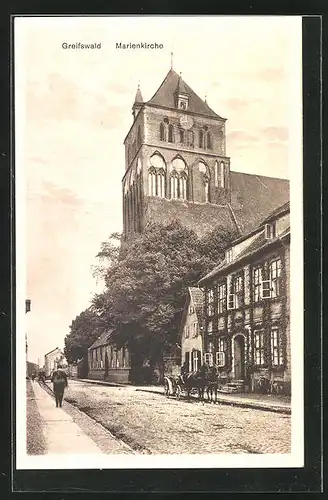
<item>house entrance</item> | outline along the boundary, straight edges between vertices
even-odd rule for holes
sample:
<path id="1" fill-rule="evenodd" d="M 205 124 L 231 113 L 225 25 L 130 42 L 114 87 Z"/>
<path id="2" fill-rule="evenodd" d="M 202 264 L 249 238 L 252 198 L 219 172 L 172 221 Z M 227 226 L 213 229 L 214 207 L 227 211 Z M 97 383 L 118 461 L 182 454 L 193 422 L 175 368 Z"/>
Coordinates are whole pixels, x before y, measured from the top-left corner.
<path id="1" fill-rule="evenodd" d="M 243 335 L 237 335 L 234 339 L 234 357 L 233 361 L 234 365 L 234 379 L 239 380 L 244 380 L 245 374 L 245 339 Z"/>

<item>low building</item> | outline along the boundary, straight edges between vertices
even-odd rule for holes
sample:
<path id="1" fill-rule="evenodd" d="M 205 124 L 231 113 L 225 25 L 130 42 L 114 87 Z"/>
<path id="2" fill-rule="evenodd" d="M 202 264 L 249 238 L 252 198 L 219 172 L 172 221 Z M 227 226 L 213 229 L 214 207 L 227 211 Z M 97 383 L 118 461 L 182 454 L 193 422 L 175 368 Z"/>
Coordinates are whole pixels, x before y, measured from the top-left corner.
<path id="1" fill-rule="evenodd" d="M 203 355 L 203 320 L 204 298 L 204 293 L 200 288 L 194 287 L 188 287 L 186 300 L 182 315 L 181 326 L 181 363 L 186 363 L 189 372 L 198 370 L 202 363 Z"/>
<path id="2" fill-rule="evenodd" d="M 212 271 L 198 282 L 205 290 L 205 328 L 204 343 L 205 357 L 209 362 L 217 365 L 222 375 L 244 385 L 250 391 L 262 390 L 264 384 L 268 390 L 274 389 L 289 393 L 291 377 L 290 329 L 290 210 L 288 202 L 273 212 L 252 232 L 234 242 L 226 251 L 225 259 Z"/>
<path id="3" fill-rule="evenodd" d="M 83 358 L 69 364 L 68 367 L 67 373 L 70 378 L 87 378 L 88 374 L 88 366 L 87 362 L 85 358 Z"/>
<path id="4" fill-rule="evenodd" d="M 131 363 L 128 348 L 124 347 L 117 349 L 112 340 L 113 329 L 105 331 L 88 349 L 88 377 L 91 379 L 104 380 L 121 383 L 128 383 L 130 378 Z"/>
<path id="5" fill-rule="evenodd" d="M 68 366 L 68 365 L 67 361 L 63 352 L 60 348 L 56 347 L 56 348 L 49 352 L 45 355 L 45 375 L 46 377 L 50 377 L 53 371 L 57 369 L 58 365 L 60 365 L 63 369 L 67 370 Z"/>

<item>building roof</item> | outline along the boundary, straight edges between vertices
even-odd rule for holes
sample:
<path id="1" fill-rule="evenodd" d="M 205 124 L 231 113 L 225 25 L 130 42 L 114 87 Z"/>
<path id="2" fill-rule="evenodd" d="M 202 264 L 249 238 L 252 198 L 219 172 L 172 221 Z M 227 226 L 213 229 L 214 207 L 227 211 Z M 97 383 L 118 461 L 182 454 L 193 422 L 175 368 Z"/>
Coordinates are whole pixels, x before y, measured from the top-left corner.
<path id="1" fill-rule="evenodd" d="M 260 231 L 258 235 L 251 243 L 251 244 L 242 251 L 238 255 L 233 261 L 227 263 L 226 259 L 223 259 L 218 266 L 217 266 L 204 277 L 199 281 L 199 284 L 204 284 L 214 278 L 219 274 L 224 271 L 232 267 L 250 257 L 260 251 L 270 247 L 275 243 L 286 237 L 291 234 L 289 225 L 285 230 L 276 237 L 269 240 L 265 238 L 264 230 Z"/>
<path id="2" fill-rule="evenodd" d="M 88 350 L 96 348 L 107 344 L 109 341 L 115 329 L 114 328 L 110 328 L 112 329 L 107 330 L 100 335 L 96 340 L 88 349 Z"/>
<path id="3" fill-rule="evenodd" d="M 281 206 L 287 205 L 289 198 L 289 180 L 262 176 L 231 171 L 231 207 L 236 218 L 241 234 L 246 234 L 262 222 L 277 210 L 281 209 Z"/>
<path id="4" fill-rule="evenodd" d="M 262 225 L 269 223 L 269 222 L 274 220 L 281 216 L 290 211 L 290 203 L 289 201 L 287 202 L 281 206 L 280 206 L 274 210 L 262 221 Z"/>
<path id="5" fill-rule="evenodd" d="M 171 68 L 160 86 L 154 95 L 146 104 L 161 106 L 176 109 L 175 100 L 176 92 L 178 88 L 185 93 L 187 93 L 189 97 L 188 111 L 216 118 L 222 118 L 211 109 L 184 81 L 175 71 Z"/>
<path id="6" fill-rule="evenodd" d="M 61 351 L 59 347 L 56 347 L 56 348 L 52 350 L 45 354 L 45 356 L 47 356 L 52 353 L 58 350 Z"/>
<path id="7" fill-rule="evenodd" d="M 195 311 L 199 321 L 202 316 L 203 309 L 204 303 L 204 293 L 200 288 L 196 287 L 189 287 L 188 290 L 191 298 L 192 298 L 194 306 L 195 306 Z"/>

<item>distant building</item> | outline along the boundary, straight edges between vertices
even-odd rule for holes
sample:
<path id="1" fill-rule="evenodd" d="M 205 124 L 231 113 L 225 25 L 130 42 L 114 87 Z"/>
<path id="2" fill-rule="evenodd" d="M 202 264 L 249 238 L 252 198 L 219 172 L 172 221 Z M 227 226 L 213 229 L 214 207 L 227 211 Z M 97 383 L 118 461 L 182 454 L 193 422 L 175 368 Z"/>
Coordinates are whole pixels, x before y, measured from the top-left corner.
<path id="1" fill-rule="evenodd" d="M 49 352 L 45 355 L 45 373 L 46 377 L 50 377 L 53 371 L 57 369 L 58 365 L 62 365 L 62 368 L 67 369 L 68 365 L 67 361 L 63 352 L 60 348 L 56 347 L 56 348 Z"/>
<path id="2" fill-rule="evenodd" d="M 30 377 L 31 377 L 33 373 L 36 375 L 37 375 L 39 371 L 39 368 L 38 364 L 31 362 L 27 361 L 27 376 Z"/>
<path id="3" fill-rule="evenodd" d="M 189 287 L 188 290 L 185 304 L 182 315 L 181 328 L 181 364 L 186 363 L 189 372 L 198 370 L 202 364 L 203 354 L 203 327 L 204 323 L 203 319 L 204 299 L 204 292 L 200 289 L 196 287 Z"/>
<path id="4" fill-rule="evenodd" d="M 260 390 L 266 380 L 268 389 L 280 389 L 286 393 L 290 393 L 291 373 L 290 329 L 290 211 L 288 202 L 273 212 L 254 230 L 247 235 L 235 241 L 226 251 L 226 257 L 216 268 L 199 281 L 199 285 L 205 288 L 205 315 L 204 356 L 210 364 L 215 363 L 222 374 L 246 386 L 252 391 Z"/>
<path id="5" fill-rule="evenodd" d="M 125 347 L 117 349 L 113 343 L 112 339 L 113 329 L 110 329 L 102 334 L 90 347 L 88 350 L 88 378 L 92 379 L 105 380 L 113 382 L 125 383 L 129 382 L 131 365 L 129 350 Z"/>

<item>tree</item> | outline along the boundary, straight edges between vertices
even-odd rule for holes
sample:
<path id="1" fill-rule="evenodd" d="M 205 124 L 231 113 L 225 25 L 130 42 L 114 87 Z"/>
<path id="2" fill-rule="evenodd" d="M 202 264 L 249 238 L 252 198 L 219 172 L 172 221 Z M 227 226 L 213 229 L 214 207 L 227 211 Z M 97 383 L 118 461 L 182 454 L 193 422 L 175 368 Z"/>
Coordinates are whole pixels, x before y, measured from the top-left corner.
<path id="1" fill-rule="evenodd" d="M 104 331 L 105 325 L 100 316 L 92 308 L 88 308 L 77 316 L 72 322 L 70 326 L 70 333 L 66 336 L 64 341 L 65 343 L 64 351 L 67 361 L 70 363 L 81 359 L 87 355 L 87 350 L 98 337 Z"/>
<path id="2" fill-rule="evenodd" d="M 116 331 L 113 337 L 118 345 L 128 344 L 133 353 L 142 353 L 144 357 L 156 362 L 161 360 L 164 350 L 176 344 L 181 312 L 184 305 L 186 287 L 195 285 L 202 276 L 219 263 L 218 259 L 222 256 L 223 249 L 234 235 L 221 228 L 218 236 L 215 231 L 203 241 L 199 240 L 195 232 L 187 229 L 178 222 L 173 222 L 168 225 L 149 224 L 143 233 L 124 246 L 116 261 L 111 260 L 107 268 L 102 270 L 105 286 L 104 292 L 95 296 L 93 300 L 93 306 L 105 323 L 116 325 Z"/>

